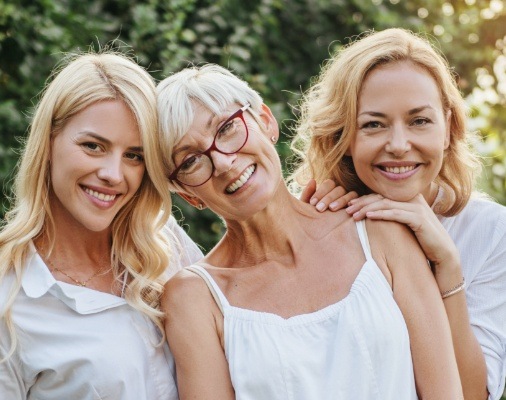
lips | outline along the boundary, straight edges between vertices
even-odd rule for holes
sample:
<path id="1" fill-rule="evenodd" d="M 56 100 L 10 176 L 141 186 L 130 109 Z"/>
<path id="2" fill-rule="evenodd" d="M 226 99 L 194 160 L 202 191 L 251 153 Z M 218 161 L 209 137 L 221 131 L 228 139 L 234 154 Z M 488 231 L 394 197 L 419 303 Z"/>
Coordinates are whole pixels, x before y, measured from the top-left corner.
<path id="1" fill-rule="evenodd" d="M 401 180 L 406 179 L 417 173 L 417 172 L 422 164 L 418 163 L 410 163 L 396 164 L 392 162 L 386 163 L 376 164 L 375 166 L 384 177 L 391 180 Z"/>
<path id="2" fill-rule="evenodd" d="M 256 167 L 255 165 L 251 165 L 251 166 L 247 168 L 239 178 L 233 183 L 226 188 L 226 192 L 230 194 L 234 193 L 236 191 L 246 183 L 253 173 L 255 171 Z"/>
<path id="3" fill-rule="evenodd" d="M 106 202 L 111 202 L 115 200 L 117 196 L 116 194 L 112 195 L 113 194 L 107 194 L 96 191 L 86 187 L 83 187 L 84 191 L 89 195 L 101 201 Z"/>

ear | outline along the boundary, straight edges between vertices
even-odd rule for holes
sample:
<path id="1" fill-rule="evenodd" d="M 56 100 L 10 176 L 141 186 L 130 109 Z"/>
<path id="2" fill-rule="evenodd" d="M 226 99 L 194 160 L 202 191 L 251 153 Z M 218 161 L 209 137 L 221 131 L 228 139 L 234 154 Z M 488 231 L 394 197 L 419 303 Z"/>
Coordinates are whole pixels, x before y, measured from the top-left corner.
<path id="1" fill-rule="evenodd" d="M 452 114 L 451 110 L 449 110 L 447 111 L 446 120 L 446 128 L 444 144 L 444 149 L 447 150 L 450 144 L 451 128 L 451 120 Z"/>
<path id="2" fill-rule="evenodd" d="M 199 198 L 195 197 L 183 192 L 176 192 L 178 195 L 191 205 L 196 208 L 200 210 L 201 210 L 207 207 Z"/>
<path id="3" fill-rule="evenodd" d="M 279 128 L 278 123 L 276 119 L 267 105 L 263 104 L 262 103 L 260 117 L 264 125 L 265 130 L 264 132 L 266 136 L 270 139 L 274 137 L 277 141 L 279 138 Z"/>

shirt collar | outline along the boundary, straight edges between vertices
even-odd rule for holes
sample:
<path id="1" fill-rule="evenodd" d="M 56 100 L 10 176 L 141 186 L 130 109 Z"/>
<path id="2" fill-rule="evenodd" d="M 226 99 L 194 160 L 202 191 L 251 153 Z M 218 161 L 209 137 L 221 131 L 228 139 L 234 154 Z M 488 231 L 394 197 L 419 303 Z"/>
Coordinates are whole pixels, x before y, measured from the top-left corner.
<path id="1" fill-rule="evenodd" d="M 23 276 L 21 285 L 25 293 L 28 297 L 36 299 L 48 294 L 54 296 L 75 311 L 81 314 L 90 314 L 100 312 L 115 307 L 127 304 L 123 298 L 107 293 L 58 281 L 53 276 L 40 256 L 37 252 L 33 242 L 31 242 L 27 256 L 26 263 L 26 268 Z"/>

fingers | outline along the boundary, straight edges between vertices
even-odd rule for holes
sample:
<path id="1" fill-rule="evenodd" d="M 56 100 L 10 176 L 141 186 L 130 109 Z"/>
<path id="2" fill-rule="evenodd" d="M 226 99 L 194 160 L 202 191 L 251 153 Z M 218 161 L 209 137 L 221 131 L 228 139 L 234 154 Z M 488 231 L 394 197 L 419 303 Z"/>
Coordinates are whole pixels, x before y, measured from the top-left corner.
<path id="1" fill-rule="evenodd" d="M 386 204 L 381 201 L 385 200 L 384 197 L 378 194 L 370 194 L 372 195 L 367 195 L 356 198 L 350 200 L 346 209 L 346 212 L 351 215 L 357 220 L 365 218 L 365 212 L 377 209 L 385 208 Z M 370 208 L 371 204 L 376 204 L 376 208 Z M 378 202 L 382 202 L 381 204 Z"/>
<path id="2" fill-rule="evenodd" d="M 333 180 L 329 179 L 327 179 L 324 181 L 317 187 L 315 192 L 310 201 L 310 204 L 315 205 L 316 205 L 323 200 L 322 199 L 331 193 L 336 188 L 336 184 Z M 341 194 L 339 197 L 343 196 Z M 325 208 L 327 207 L 325 204 Z M 319 210 L 322 211 L 324 210 Z"/>
<path id="3" fill-rule="evenodd" d="M 393 221 L 404 224 L 408 225 L 414 232 L 418 231 L 422 221 L 419 220 L 419 216 L 409 211 L 402 210 L 396 209 L 381 209 L 379 210 L 366 211 L 365 213 L 360 213 L 360 219 L 367 217 L 367 218 L 376 220 Z M 354 220 L 358 218 L 358 216 L 353 215 Z"/>
<path id="4" fill-rule="evenodd" d="M 304 188 L 301 194 L 300 199 L 301 201 L 305 203 L 309 203 L 312 197 L 316 190 L 316 182 L 314 179 L 310 179 L 306 186 Z"/>
<path id="5" fill-rule="evenodd" d="M 381 219 L 400 222 L 403 223 L 412 223 L 414 217 L 424 215 L 423 210 L 417 205 L 411 204 L 407 202 L 398 202 L 380 197 L 371 197 L 362 202 L 351 201 L 352 205 L 347 208 L 346 210 L 348 214 L 352 215 L 355 220 L 360 220 L 364 218 Z M 417 222 L 420 218 L 416 218 Z"/>
<path id="6" fill-rule="evenodd" d="M 329 209 L 332 211 L 336 211 L 342 209 L 346 207 L 350 201 L 358 197 L 358 195 L 356 192 L 352 191 L 343 195 L 343 196 L 333 201 L 329 204 Z M 335 190 L 336 190 L 342 187 L 337 187 Z"/>
<path id="7" fill-rule="evenodd" d="M 311 179 L 304 189 L 301 195 L 300 200 L 315 206 L 318 211 L 322 212 L 328 209 L 335 211 L 342 209 L 348 204 L 348 202 L 358 197 L 355 191 L 347 193 L 345 189 L 340 186 L 336 186 L 336 183 L 330 179 L 325 180 L 317 187 L 315 180 Z"/>
<path id="8" fill-rule="evenodd" d="M 344 188 L 340 186 L 337 186 L 321 198 L 316 205 L 316 209 L 321 212 L 327 210 L 330 204 L 334 204 L 334 208 L 333 211 L 344 207 L 347 203 L 346 199 L 342 198 L 347 194 Z M 342 205 L 338 208 L 336 208 L 340 204 Z"/>

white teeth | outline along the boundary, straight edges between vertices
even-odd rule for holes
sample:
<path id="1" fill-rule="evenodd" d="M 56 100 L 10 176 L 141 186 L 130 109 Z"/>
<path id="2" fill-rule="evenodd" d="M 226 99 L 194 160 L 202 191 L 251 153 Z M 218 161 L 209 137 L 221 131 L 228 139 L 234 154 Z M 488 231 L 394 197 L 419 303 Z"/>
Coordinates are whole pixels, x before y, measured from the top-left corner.
<path id="1" fill-rule="evenodd" d="M 412 170 L 416 167 L 413 165 L 411 166 L 393 167 L 385 167 L 385 171 L 390 173 L 399 174 L 407 172 Z"/>
<path id="2" fill-rule="evenodd" d="M 236 182 L 235 182 L 225 189 L 228 193 L 232 193 L 234 192 L 244 185 L 244 183 L 248 180 L 255 170 L 256 167 L 253 165 L 249 167 L 248 167 Z"/>
<path id="3" fill-rule="evenodd" d="M 92 190 L 88 188 L 84 188 L 85 192 L 94 197 L 102 201 L 104 201 L 108 202 L 114 200 L 116 197 L 116 195 L 109 195 L 95 191 Z"/>

